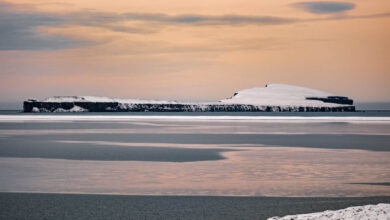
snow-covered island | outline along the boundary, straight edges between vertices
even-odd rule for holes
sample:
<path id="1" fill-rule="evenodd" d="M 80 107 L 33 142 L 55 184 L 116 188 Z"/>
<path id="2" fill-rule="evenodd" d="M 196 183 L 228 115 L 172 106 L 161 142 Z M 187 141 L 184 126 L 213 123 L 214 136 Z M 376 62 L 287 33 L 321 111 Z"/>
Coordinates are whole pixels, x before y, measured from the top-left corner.
<path id="1" fill-rule="evenodd" d="M 34 99 L 30 99 L 24 102 L 23 108 L 24 112 L 127 112 L 141 112 L 145 111 L 164 112 L 214 112 L 227 111 L 232 112 L 236 111 L 257 112 L 331 112 L 354 111 L 353 100 L 343 96 L 336 96 L 329 93 L 303 87 L 280 84 L 271 84 L 264 87 L 258 87 L 239 91 L 229 98 L 214 102 L 202 103 L 190 103 L 174 101 L 141 100 L 139 99 L 117 99 L 104 97 L 84 96 L 57 96 L 39 101 Z"/>
<path id="2" fill-rule="evenodd" d="M 356 219 L 363 220 L 386 220 L 390 219 L 390 204 L 385 204 L 381 203 L 383 204 L 361 206 L 349 207 L 349 208 L 333 211 L 328 210 L 328 211 L 314 213 L 306 214 L 291 215 L 282 217 L 274 217 L 267 219 L 270 220 L 328 220 L 358 220 Z"/>

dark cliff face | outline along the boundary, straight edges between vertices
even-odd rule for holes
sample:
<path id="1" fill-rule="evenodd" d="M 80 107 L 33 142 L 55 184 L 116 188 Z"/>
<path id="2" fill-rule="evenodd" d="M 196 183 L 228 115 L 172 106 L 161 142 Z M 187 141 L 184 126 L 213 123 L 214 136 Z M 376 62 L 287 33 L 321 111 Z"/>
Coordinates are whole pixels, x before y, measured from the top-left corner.
<path id="1" fill-rule="evenodd" d="M 325 107 L 297 107 L 289 106 L 285 107 L 277 106 L 261 106 L 237 104 L 126 104 L 115 102 L 41 102 L 33 100 L 28 101 L 25 101 L 23 106 L 24 112 L 50 112 L 73 111 L 75 107 L 77 107 L 76 111 L 81 109 L 90 112 L 143 112 L 147 111 L 158 112 L 336 112 L 355 111 L 355 106 Z"/>
<path id="2" fill-rule="evenodd" d="M 313 97 L 308 97 L 305 99 L 310 100 L 317 100 L 322 101 L 326 103 L 331 103 L 347 105 L 353 105 L 353 100 L 348 98 L 349 97 L 339 96 L 329 96 L 325 98 Z"/>

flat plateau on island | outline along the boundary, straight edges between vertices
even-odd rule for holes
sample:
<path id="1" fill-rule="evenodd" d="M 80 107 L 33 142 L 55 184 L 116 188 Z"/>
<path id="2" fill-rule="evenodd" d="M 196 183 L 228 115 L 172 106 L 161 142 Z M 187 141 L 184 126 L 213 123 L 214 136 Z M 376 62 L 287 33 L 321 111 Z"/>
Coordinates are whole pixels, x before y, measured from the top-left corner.
<path id="1" fill-rule="evenodd" d="M 201 103 L 160 100 L 120 99 L 104 97 L 84 96 L 56 96 L 42 100 L 30 99 L 23 103 L 23 112 L 110 112 L 354 112 L 353 100 L 343 96 L 335 96 L 332 94 L 312 89 L 296 86 L 277 84 L 263 86 L 239 91 L 235 93 L 231 97 L 217 101 Z"/>

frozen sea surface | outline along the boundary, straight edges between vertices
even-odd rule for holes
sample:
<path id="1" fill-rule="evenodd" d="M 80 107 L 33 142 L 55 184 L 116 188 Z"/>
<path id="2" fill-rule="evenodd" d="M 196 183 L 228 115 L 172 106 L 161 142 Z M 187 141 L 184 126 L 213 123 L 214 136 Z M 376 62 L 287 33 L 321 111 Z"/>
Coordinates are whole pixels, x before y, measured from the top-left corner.
<path id="1" fill-rule="evenodd" d="M 390 117 L 384 113 L 364 115 L 360 113 L 352 114 L 315 114 L 310 116 L 299 114 L 273 114 L 269 115 L 247 114 L 157 114 L 23 114 L 12 112 L 0 114 L 0 192 L 79 193 L 98 194 L 153 195 L 261 196 L 284 196 L 315 197 L 344 196 L 348 197 L 363 196 L 390 196 L 390 141 Z"/>
<path id="2" fill-rule="evenodd" d="M 206 219 L 214 220 L 218 219 L 225 220 L 235 219 L 250 220 L 264 220 L 273 216 L 280 216 L 289 215 L 297 213 L 307 213 L 328 210 L 333 210 L 342 209 L 351 206 L 356 206 L 370 204 L 377 204 L 381 202 L 390 202 L 390 197 L 366 197 L 362 198 L 358 197 L 350 198 L 295 198 L 273 197 L 237 197 L 193 196 L 129 196 L 115 195 L 65 194 L 21 193 L 0 193 L 0 219 L 70 219 L 74 220 L 89 219 L 153 219 L 171 219 L 175 220 L 184 219 Z"/>

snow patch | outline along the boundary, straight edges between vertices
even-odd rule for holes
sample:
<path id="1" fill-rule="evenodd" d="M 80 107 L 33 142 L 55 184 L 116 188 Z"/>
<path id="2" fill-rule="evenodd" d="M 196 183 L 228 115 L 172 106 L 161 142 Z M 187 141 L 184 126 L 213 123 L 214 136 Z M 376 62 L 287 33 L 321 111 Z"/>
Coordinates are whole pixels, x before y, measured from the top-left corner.
<path id="1" fill-rule="evenodd" d="M 45 108 L 43 108 L 33 107 L 31 112 L 36 113 L 38 113 L 51 112 Z"/>
<path id="2" fill-rule="evenodd" d="M 271 84 L 264 87 L 259 87 L 248 89 L 242 90 L 236 93 L 230 98 L 220 100 L 220 102 L 228 104 L 246 104 L 262 106 L 298 106 L 321 107 L 330 107 L 343 106 L 339 104 L 329 103 L 325 103 L 321 101 L 315 100 L 307 100 L 306 97 L 312 97 L 325 98 L 329 96 L 333 96 L 332 94 L 312 89 L 296 86 L 287 85 L 281 84 Z"/>
<path id="3" fill-rule="evenodd" d="M 312 213 L 308 214 L 290 215 L 282 217 L 276 217 L 268 218 L 268 220 L 326 220 L 350 220 L 354 219 L 365 220 L 390 220 L 390 204 L 385 204 L 381 203 L 383 204 L 361 206 L 349 207 L 349 208 L 333 211 L 328 210 L 323 212 Z"/>
<path id="4" fill-rule="evenodd" d="M 69 110 L 69 112 L 88 112 L 88 110 L 83 108 L 76 105 L 74 107 Z"/>
<path id="5" fill-rule="evenodd" d="M 32 110 L 32 112 L 36 113 L 40 112 L 39 108 L 35 107 L 33 107 Z"/>
<path id="6" fill-rule="evenodd" d="M 83 108 L 76 105 L 70 109 L 57 108 L 54 112 L 58 113 L 69 112 L 88 112 L 88 110 Z"/>
<path id="7" fill-rule="evenodd" d="M 58 103 L 63 102 L 116 102 L 126 104 L 177 104 L 177 102 L 175 101 L 154 100 L 150 100 L 132 99 L 121 99 L 105 97 L 87 96 L 53 96 L 55 97 L 48 98 L 43 100 L 42 102 L 54 102 Z"/>

